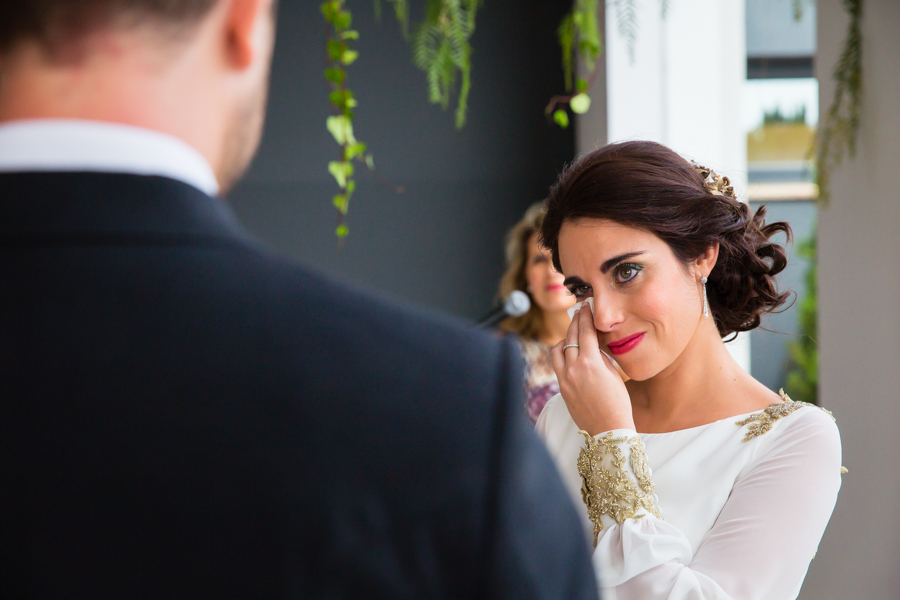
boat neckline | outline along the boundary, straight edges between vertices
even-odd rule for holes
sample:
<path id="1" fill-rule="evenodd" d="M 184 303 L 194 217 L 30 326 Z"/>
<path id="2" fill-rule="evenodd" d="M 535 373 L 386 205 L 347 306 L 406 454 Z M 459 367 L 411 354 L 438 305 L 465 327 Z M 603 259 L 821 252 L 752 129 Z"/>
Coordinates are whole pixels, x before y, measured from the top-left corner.
<path id="1" fill-rule="evenodd" d="M 724 418 L 708 423 L 688 428 L 681 429 L 664 432 L 649 433 L 639 432 L 635 432 L 641 436 L 653 436 L 687 432 L 704 428 L 720 423 L 734 419 L 740 420 L 741 418 L 745 418 L 755 414 L 764 412 L 769 407 L 785 403 L 785 401 L 780 402 L 775 402 L 769 405 L 764 409 L 752 411 Z"/>

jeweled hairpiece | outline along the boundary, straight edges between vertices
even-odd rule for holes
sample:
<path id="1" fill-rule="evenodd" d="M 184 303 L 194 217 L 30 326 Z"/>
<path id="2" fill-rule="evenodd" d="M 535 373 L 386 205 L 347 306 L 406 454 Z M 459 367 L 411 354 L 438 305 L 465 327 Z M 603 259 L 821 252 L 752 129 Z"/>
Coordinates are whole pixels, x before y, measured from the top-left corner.
<path id="1" fill-rule="evenodd" d="M 692 166 L 704 181 L 705 186 L 708 192 L 712 194 L 725 196 L 733 199 L 737 199 L 736 195 L 728 177 L 719 176 L 716 172 L 711 169 L 692 162 Z"/>

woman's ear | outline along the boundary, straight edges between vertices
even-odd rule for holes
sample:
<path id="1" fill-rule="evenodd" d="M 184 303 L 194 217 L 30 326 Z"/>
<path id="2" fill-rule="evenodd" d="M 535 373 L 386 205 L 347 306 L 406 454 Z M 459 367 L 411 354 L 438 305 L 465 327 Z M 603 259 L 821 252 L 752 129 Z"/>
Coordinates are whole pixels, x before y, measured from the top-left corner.
<path id="1" fill-rule="evenodd" d="M 715 242 L 704 251 L 694 262 L 694 269 L 697 274 L 708 277 L 714 268 L 718 259 L 719 247 L 719 243 Z"/>

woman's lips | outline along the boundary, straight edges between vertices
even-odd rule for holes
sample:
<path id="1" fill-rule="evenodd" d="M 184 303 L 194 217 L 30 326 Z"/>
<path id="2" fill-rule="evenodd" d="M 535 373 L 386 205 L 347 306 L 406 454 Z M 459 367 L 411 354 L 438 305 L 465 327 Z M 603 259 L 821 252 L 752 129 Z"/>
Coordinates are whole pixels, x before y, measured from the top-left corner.
<path id="1" fill-rule="evenodd" d="M 564 285 L 558 284 L 554 285 L 550 285 L 546 286 L 547 291 L 561 291 L 566 289 Z"/>
<path id="2" fill-rule="evenodd" d="M 644 336 L 643 332 L 628 337 L 616 342 L 608 344 L 610 352 L 615 355 L 621 355 L 627 353 L 638 345 Z"/>

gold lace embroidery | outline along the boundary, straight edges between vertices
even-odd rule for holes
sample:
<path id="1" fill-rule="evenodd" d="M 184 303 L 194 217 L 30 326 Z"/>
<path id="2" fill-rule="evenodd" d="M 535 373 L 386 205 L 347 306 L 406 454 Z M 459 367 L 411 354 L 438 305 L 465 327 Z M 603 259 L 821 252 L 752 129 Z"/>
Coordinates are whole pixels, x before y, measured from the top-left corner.
<path id="1" fill-rule="evenodd" d="M 800 408 L 814 405 L 804 402 L 793 401 L 782 389 L 778 392 L 784 402 L 778 403 L 773 403 L 761 412 L 753 414 L 746 418 L 735 423 L 739 426 L 749 425 L 743 441 L 747 442 L 770 431 L 776 421 L 791 414 Z M 816 407 L 823 411 L 834 419 L 833 414 L 829 411 L 820 407 Z"/>
<path id="2" fill-rule="evenodd" d="M 578 471 L 583 480 L 582 497 L 588 511 L 588 515 L 594 527 L 594 546 L 596 547 L 600 533 L 603 529 L 602 516 L 607 515 L 618 523 L 622 523 L 629 518 L 641 519 L 645 514 L 637 514 L 643 509 L 660 518 L 660 514 L 655 505 L 654 486 L 643 444 L 638 435 L 629 440 L 624 436 L 614 438 L 611 431 L 595 439 L 582 429 L 581 433 L 585 438 L 585 447 L 581 450 L 577 462 Z M 625 470 L 625 457 L 621 445 L 628 440 L 631 451 L 631 465 L 634 477 Z"/>

